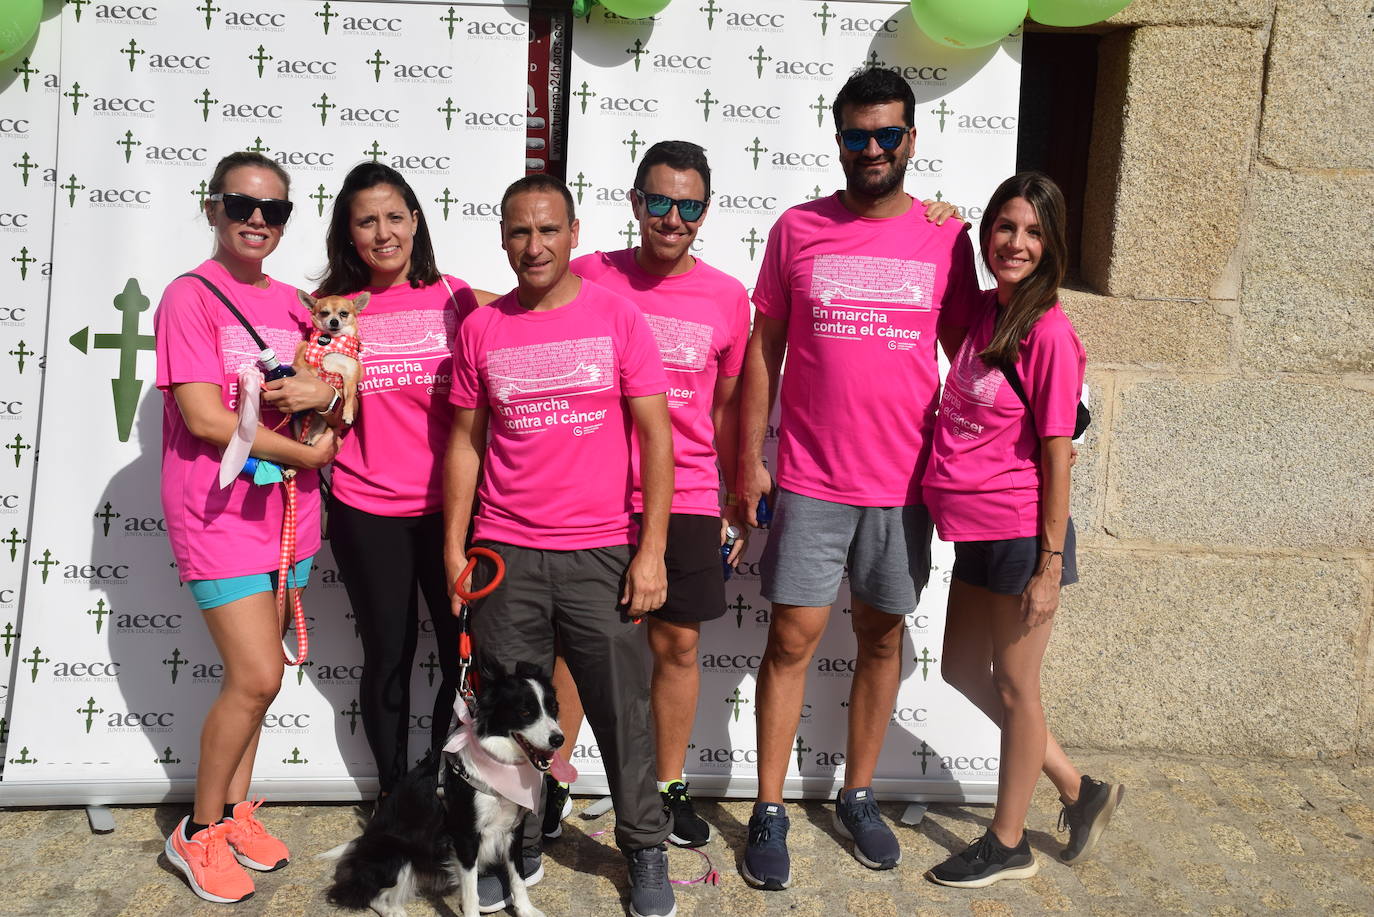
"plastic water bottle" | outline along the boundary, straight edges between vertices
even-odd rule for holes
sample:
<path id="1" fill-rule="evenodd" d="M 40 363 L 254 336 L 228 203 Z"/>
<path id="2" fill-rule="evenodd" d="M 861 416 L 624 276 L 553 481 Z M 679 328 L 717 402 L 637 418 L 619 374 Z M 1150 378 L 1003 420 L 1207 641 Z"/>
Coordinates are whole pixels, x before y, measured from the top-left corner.
<path id="1" fill-rule="evenodd" d="M 740 532 L 735 526 L 727 526 L 725 533 L 726 538 L 720 549 L 722 561 L 724 579 L 728 581 L 733 573 L 733 568 L 729 562 L 729 557 L 734 546 L 739 538 Z"/>
<path id="2" fill-rule="evenodd" d="M 773 515 L 772 509 L 767 499 L 767 495 L 761 495 L 756 508 L 756 518 L 760 527 L 766 527 L 771 523 Z"/>
<path id="3" fill-rule="evenodd" d="M 264 374 L 264 381 L 270 381 L 295 375 L 296 373 L 292 366 L 280 363 L 273 350 L 268 348 L 261 351 L 258 360 Z"/>

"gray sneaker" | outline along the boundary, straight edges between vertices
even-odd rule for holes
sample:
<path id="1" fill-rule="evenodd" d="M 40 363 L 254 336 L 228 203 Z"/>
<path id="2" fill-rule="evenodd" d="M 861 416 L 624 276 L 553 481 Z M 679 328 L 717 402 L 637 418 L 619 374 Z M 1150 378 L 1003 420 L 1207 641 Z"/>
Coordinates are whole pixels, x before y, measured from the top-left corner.
<path id="1" fill-rule="evenodd" d="M 1124 794 L 1124 786 L 1099 782 L 1085 775 L 1081 779 L 1079 795 L 1075 804 L 1062 806 L 1058 827 L 1061 832 L 1067 828 L 1070 834 L 1069 842 L 1060 855 L 1061 862 L 1075 864 L 1093 850 Z"/>
<path id="2" fill-rule="evenodd" d="M 506 870 L 502 868 L 495 872 L 479 874 L 478 881 L 479 912 L 484 914 L 497 912 L 503 910 L 512 904 L 513 899 Z M 523 856 L 522 861 L 521 874 L 528 888 L 535 885 L 545 876 L 541 857 Z"/>
<path id="3" fill-rule="evenodd" d="M 841 790 L 837 795 L 834 824 L 838 833 L 854 842 L 853 855 L 860 862 L 871 869 L 882 870 L 894 868 L 901 860 L 900 847 L 893 833 L 883 820 L 870 787 L 860 787 L 847 791 Z"/>
<path id="4" fill-rule="evenodd" d="M 666 844 L 635 850 L 627 856 L 630 888 L 630 912 L 633 917 L 673 917 L 676 912 L 675 896 L 668 874 Z"/>

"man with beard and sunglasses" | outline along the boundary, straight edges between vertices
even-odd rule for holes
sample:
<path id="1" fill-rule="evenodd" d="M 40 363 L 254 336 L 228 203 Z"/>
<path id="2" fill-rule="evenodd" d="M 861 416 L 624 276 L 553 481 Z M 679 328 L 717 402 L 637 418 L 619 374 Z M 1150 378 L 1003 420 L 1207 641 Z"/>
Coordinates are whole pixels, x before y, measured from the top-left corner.
<path id="1" fill-rule="evenodd" d="M 742 864 L 743 877 L 754 887 L 778 891 L 791 883 L 783 784 L 802 709 L 807 670 L 827 624 L 847 564 L 857 655 L 850 695 L 844 783 L 836 799 L 835 827 L 854 843 L 853 856 L 872 869 L 892 869 L 900 860 L 899 844 L 879 813 L 871 784 L 900 683 L 904 615 L 912 611 L 929 575 L 931 527 L 919 488 L 939 399 L 936 336 L 966 325 L 964 304 L 976 287 L 971 244 L 962 221 L 933 225 L 903 188 L 904 171 L 915 145 L 913 92 L 892 72 L 872 67 L 851 77 L 833 101 L 838 153 L 847 181 L 844 191 L 787 209 L 771 230 L 753 299 L 758 313 L 746 356 L 742 387 L 738 494 L 750 525 L 757 524 L 755 504 L 773 485 L 762 456 L 765 428 L 786 354 L 788 371 L 782 377 L 775 513 L 761 565 L 763 595 L 773 604 L 768 637 L 756 687 L 759 789 Z"/>

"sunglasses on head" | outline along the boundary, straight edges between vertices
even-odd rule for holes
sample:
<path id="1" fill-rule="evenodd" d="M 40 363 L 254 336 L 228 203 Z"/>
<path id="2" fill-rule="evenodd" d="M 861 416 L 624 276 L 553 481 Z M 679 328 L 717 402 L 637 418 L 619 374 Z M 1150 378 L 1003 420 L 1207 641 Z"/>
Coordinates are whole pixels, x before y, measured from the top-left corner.
<path id="1" fill-rule="evenodd" d="M 666 216 L 675 205 L 681 219 L 686 222 L 693 222 L 701 218 L 707 206 L 708 201 L 696 199 L 674 199 L 663 195 L 648 193 L 640 189 L 633 189 L 644 204 L 649 216 L 660 217 Z"/>
<path id="2" fill-rule="evenodd" d="M 858 152 L 866 149 L 870 137 L 876 140 L 880 148 L 885 151 L 891 151 L 899 145 L 909 129 L 904 127 L 896 126 L 891 126 L 870 130 L 852 128 L 839 131 L 842 142 L 846 149 L 852 152 Z"/>
<path id="3" fill-rule="evenodd" d="M 261 199 L 238 193 L 215 193 L 208 196 L 208 200 L 222 202 L 227 216 L 232 220 L 242 222 L 249 220 L 255 210 L 259 210 L 265 223 L 270 226 L 282 226 L 287 222 L 292 211 L 293 202 L 279 199 Z"/>

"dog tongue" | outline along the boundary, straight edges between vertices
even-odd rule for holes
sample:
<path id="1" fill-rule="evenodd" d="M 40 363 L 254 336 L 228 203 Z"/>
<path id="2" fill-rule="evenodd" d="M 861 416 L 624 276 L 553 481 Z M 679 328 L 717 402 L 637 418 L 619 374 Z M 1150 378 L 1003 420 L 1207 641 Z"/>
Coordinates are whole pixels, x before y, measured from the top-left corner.
<path id="1" fill-rule="evenodd" d="M 576 781 L 578 774 L 574 766 L 558 754 L 551 755 L 549 774 L 558 782 L 570 785 Z"/>

